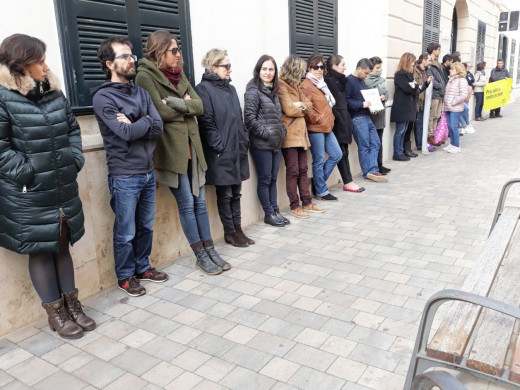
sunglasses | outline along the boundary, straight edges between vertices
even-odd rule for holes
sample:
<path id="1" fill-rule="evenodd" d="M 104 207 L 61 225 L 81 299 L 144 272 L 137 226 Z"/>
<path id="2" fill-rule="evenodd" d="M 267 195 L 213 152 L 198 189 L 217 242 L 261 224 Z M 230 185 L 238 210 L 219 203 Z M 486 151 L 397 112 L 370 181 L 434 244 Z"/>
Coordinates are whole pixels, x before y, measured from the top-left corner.
<path id="1" fill-rule="evenodd" d="M 182 50 L 178 47 L 174 47 L 176 48 L 173 48 L 167 51 L 171 51 L 173 55 L 175 55 Z"/>
<path id="2" fill-rule="evenodd" d="M 114 60 L 120 59 L 121 58 L 127 61 L 130 61 L 128 60 L 132 59 L 134 63 L 135 62 L 137 61 L 137 56 L 133 54 L 122 54 L 115 57 Z"/>
<path id="3" fill-rule="evenodd" d="M 223 64 L 217 65 L 214 66 L 221 67 L 222 67 L 229 71 L 231 68 L 231 63 L 227 64 Z"/>
<path id="4" fill-rule="evenodd" d="M 319 65 L 314 65 L 316 66 L 312 66 L 310 67 L 314 70 L 324 70 L 325 68 L 325 66 L 323 65 L 317 66 Z"/>

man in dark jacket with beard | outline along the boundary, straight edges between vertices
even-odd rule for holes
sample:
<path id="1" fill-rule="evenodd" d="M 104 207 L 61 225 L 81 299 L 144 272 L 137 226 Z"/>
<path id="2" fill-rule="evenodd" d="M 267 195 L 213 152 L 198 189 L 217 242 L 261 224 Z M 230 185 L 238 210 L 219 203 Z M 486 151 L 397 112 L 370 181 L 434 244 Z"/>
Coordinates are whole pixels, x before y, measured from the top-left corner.
<path id="1" fill-rule="evenodd" d="M 427 48 L 427 51 L 430 57 L 430 62 L 431 64 L 427 72 L 427 76 L 433 76 L 433 89 L 428 128 L 428 136 L 427 140 L 430 145 L 439 146 L 441 143 L 435 143 L 434 138 L 435 132 L 442 109 L 446 83 L 447 83 L 447 79 L 444 75 L 442 67 L 443 65 L 438 63 L 438 58 L 440 54 L 440 44 L 436 43 L 430 43 Z"/>
<path id="2" fill-rule="evenodd" d="M 510 77 L 508 71 L 504 67 L 504 62 L 502 59 L 498 59 L 496 68 L 494 68 L 491 72 L 489 82 L 493 82 L 501 80 Z M 490 111 L 490 118 L 501 118 L 502 116 L 500 113 L 501 107 L 496 108 Z"/>
<path id="3" fill-rule="evenodd" d="M 150 267 L 149 257 L 152 248 L 153 228 L 155 213 L 155 179 L 152 155 L 155 148 L 155 139 L 161 135 L 163 130 L 163 123 L 151 100 L 148 92 L 132 83 L 136 75 L 136 56 L 132 54 L 130 41 L 119 38 L 109 38 L 103 41 L 98 51 L 98 57 L 104 72 L 110 80 L 92 90 L 94 111 L 103 137 L 109 173 L 109 188 L 111 196 L 111 206 L 115 214 L 113 237 L 115 268 L 119 288 L 133 296 L 143 295 L 146 291 L 139 281 L 165 282 L 169 276 Z"/>

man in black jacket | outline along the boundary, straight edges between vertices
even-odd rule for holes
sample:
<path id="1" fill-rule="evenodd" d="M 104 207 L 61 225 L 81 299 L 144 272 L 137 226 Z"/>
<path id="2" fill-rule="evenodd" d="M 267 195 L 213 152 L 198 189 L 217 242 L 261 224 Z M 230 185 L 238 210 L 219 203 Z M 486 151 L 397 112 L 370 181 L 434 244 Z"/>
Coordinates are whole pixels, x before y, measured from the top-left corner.
<path id="1" fill-rule="evenodd" d="M 169 276 L 150 267 L 149 257 L 152 248 L 153 228 L 155 213 L 155 179 L 152 155 L 155 148 L 155 139 L 161 135 L 163 130 L 163 123 L 146 90 L 134 85 L 132 81 L 136 75 L 136 56 L 132 54 L 130 41 L 119 38 L 109 38 L 103 41 L 97 52 L 103 70 L 109 80 L 98 87 L 92 90 L 94 111 L 99 124 L 105 147 L 109 174 L 108 180 L 111 197 L 111 206 L 115 214 L 113 237 L 115 268 L 119 288 L 133 296 L 143 295 L 146 291 L 139 281 L 165 282 Z"/>
<path id="2" fill-rule="evenodd" d="M 504 62 L 502 59 L 498 59 L 496 68 L 494 68 L 491 72 L 489 82 L 493 82 L 501 80 L 510 77 L 508 71 L 504 67 Z M 501 107 L 496 108 L 490 111 L 490 118 L 501 118 L 502 116 L 500 113 Z"/>

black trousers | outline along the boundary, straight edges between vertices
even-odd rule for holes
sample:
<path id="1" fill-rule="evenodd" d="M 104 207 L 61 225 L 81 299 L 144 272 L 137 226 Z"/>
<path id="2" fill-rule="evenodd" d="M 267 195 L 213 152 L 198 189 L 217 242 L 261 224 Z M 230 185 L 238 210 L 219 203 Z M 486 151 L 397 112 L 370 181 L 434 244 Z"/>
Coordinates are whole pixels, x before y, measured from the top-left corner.
<path id="1" fill-rule="evenodd" d="M 491 110 L 490 111 L 490 116 L 496 116 L 500 115 L 501 107 Z"/>
<path id="2" fill-rule="evenodd" d="M 224 230 L 224 234 L 232 234 L 236 232 L 235 225 L 241 225 L 241 209 L 240 205 L 241 191 L 241 184 L 238 185 L 216 186 L 217 204 L 219 214 Z"/>
<path id="3" fill-rule="evenodd" d="M 377 131 L 380 141 L 381 146 L 378 152 L 377 163 L 380 171 L 383 166 L 382 161 L 383 148 L 382 144 L 383 146 L 382 140 L 384 129 L 377 129 Z"/>
<path id="4" fill-rule="evenodd" d="M 349 163 L 349 157 L 348 144 L 339 144 L 340 148 L 342 152 L 342 157 L 340 161 L 338 162 L 337 166 L 341 176 L 343 183 L 343 184 L 347 184 L 353 181 L 353 180 Z"/>

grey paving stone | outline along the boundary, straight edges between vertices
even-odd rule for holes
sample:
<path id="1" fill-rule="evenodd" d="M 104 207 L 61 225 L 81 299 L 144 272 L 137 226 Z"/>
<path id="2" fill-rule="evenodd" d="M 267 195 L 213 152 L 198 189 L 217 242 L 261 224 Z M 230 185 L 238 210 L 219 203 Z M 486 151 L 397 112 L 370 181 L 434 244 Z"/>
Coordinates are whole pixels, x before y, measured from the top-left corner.
<path id="1" fill-rule="evenodd" d="M 73 375 L 97 388 L 102 388 L 126 373 L 121 369 L 111 364 L 100 359 L 94 359 L 73 372 Z"/>
<path id="2" fill-rule="evenodd" d="M 69 389 L 76 389 L 80 390 L 86 388 L 88 384 L 63 371 L 57 371 L 57 372 L 41 380 L 32 386 L 33 389 L 38 390 L 46 390 Z"/>
<path id="3" fill-rule="evenodd" d="M 181 344 L 171 340 L 161 337 L 157 337 L 152 340 L 146 343 L 139 347 L 140 350 L 161 360 L 169 361 L 173 359 L 183 352 L 188 348 Z"/>
<path id="4" fill-rule="evenodd" d="M 256 328 L 260 327 L 263 323 L 269 319 L 269 316 L 264 314 L 258 313 L 248 310 L 242 308 L 238 308 L 238 309 L 229 314 L 226 319 L 252 328 Z"/>
<path id="5" fill-rule="evenodd" d="M 282 337 L 276 336 L 268 333 L 262 332 L 258 332 L 247 344 L 248 346 L 267 353 L 282 357 L 295 345 L 295 343 Z"/>
<path id="6" fill-rule="evenodd" d="M 132 373 L 138 376 L 142 375 L 150 369 L 162 361 L 158 358 L 134 348 L 130 348 L 123 353 L 117 356 L 110 360 L 110 363 L 124 370 Z"/>
<path id="7" fill-rule="evenodd" d="M 266 365 L 273 357 L 273 355 L 264 352 L 242 345 L 236 345 L 222 356 L 222 358 L 237 365 L 254 371 L 258 371 Z"/>
<path id="8" fill-rule="evenodd" d="M 236 390 L 249 389 L 267 390 L 272 388 L 276 381 L 272 379 L 265 376 L 244 368 L 240 367 L 236 367 L 233 371 L 220 381 L 219 383 L 226 388 Z M 200 387 L 200 389 L 204 389 L 204 387 Z"/>
<path id="9" fill-rule="evenodd" d="M 392 371 L 396 368 L 398 364 L 401 359 L 401 355 L 378 348 L 362 344 L 358 344 L 350 354 L 348 358 L 368 365 L 377 367 L 388 371 Z"/>
<path id="10" fill-rule="evenodd" d="M 32 354 L 37 356 L 41 356 L 54 349 L 55 349 L 65 343 L 61 338 L 57 338 L 44 332 L 40 332 L 18 343 L 19 346 Z"/>
<path id="11" fill-rule="evenodd" d="M 213 356 L 221 357 L 228 351 L 238 344 L 233 342 L 211 334 L 203 333 L 194 339 L 188 344 L 190 347 L 206 353 Z"/>
<path id="12" fill-rule="evenodd" d="M 290 378 L 289 383 L 295 386 L 299 389 L 309 390 L 322 389 L 328 389 L 332 390 L 337 389 L 341 389 L 345 382 L 341 379 L 335 376 L 329 375 L 311 368 L 307 367 L 302 367 Z"/>
<path id="13" fill-rule="evenodd" d="M 23 361 L 7 370 L 7 373 L 19 381 L 28 386 L 31 386 L 58 371 L 58 368 L 35 356 Z"/>
<path id="14" fill-rule="evenodd" d="M 326 371 L 330 366 L 337 356 L 333 354 L 311 347 L 304 345 L 300 344 L 296 344 L 284 357 L 284 358 L 303 365 L 317 369 L 321 371 Z"/>

